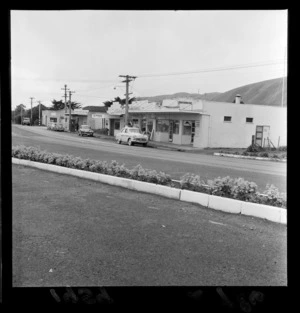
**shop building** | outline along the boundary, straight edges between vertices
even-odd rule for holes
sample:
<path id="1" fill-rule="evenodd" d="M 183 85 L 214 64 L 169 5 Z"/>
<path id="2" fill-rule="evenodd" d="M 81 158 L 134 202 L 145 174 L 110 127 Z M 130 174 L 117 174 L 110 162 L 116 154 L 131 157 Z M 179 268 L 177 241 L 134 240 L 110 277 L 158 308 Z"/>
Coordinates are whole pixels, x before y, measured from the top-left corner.
<path id="1" fill-rule="evenodd" d="M 189 145 L 199 148 L 244 148 L 250 145 L 254 135 L 255 142 L 262 146 L 273 143 L 275 147 L 287 144 L 287 109 L 281 107 L 241 103 L 239 94 L 237 96 L 234 103 L 208 101 L 206 100 L 197 100 L 185 98 L 164 100 L 160 103 L 144 101 L 136 101 L 129 105 L 129 120 L 132 126 L 139 127 L 142 131 L 149 132 L 151 140 L 161 142 L 169 142 L 182 145 Z M 124 118 L 125 108 L 115 101 L 107 112 L 110 116 L 110 134 L 114 136 L 125 126 Z"/>
<path id="2" fill-rule="evenodd" d="M 94 106 L 89 106 L 82 109 L 77 109 L 71 110 L 71 131 L 76 131 L 76 126 L 80 127 L 82 125 L 90 125 L 93 130 L 109 128 L 109 119 L 112 117 L 106 113 L 107 107 Z M 61 109 L 63 110 L 42 110 L 42 123 L 47 126 L 52 122 L 60 123 L 64 125 L 65 130 L 69 130 L 69 110 Z"/>

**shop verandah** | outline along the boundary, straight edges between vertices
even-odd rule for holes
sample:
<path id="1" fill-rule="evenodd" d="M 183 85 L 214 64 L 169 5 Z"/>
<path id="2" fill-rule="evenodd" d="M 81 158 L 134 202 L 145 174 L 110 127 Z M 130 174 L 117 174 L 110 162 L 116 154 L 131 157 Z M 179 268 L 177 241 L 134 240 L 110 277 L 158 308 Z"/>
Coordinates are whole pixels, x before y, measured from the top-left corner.
<path id="1" fill-rule="evenodd" d="M 193 146 L 196 137 L 199 133 L 200 119 L 200 113 L 190 112 L 181 112 L 159 113 L 158 114 L 152 113 L 140 113 L 130 112 L 128 120 L 131 126 L 139 128 L 142 132 L 148 133 L 150 141 L 171 143 L 179 145 L 189 145 Z M 122 113 L 119 118 L 115 118 L 111 119 L 110 135 L 115 136 L 125 125 L 124 116 Z"/>

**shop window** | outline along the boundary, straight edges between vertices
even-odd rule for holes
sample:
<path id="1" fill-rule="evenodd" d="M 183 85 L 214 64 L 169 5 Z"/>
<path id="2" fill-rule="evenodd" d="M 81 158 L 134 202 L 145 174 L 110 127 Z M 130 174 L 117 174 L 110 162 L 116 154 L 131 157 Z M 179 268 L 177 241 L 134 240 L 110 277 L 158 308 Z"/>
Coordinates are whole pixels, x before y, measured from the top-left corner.
<path id="1" fill-rule="evenodd" d="M 156 129 L 157 132 L 169 132 L 169 120 L 157 120 L 157 124 Z"/>
<path id="2" fill-rule="evenodd" d="M 137 119 L 132 119 L 132 123 L 133 127 L 139 127 L 139 120 Z"/>
<path id="3" fill-rule="evenodd" d="M 67 122 L 67 118 L 65 118 L 65 122 Z"/>
<path id="4" fill-rule="evenodd" d="M 114 128 L 117 130 L 120 130 L 120 120 L 115 120 L 114 124 Z"/>
<path id="5" fill-rule="evenodd" d="M 192 131 L 192 122 L 190 121 L 183 121 L 183 135 L 191 135 Z"/>
<path id="6" fill-rule="evenodd" d="M 179 134 L 179 122 L 180 121 L 176 120 L 174 122 L 173 130 L 173 134 Z"/>
<path id="7" fill-rule="evenodd" d="M 50 122 L 57 122 L 57 118 L 50 117 Z"/>
<path id="8" fill-rule="evenodd" d="M 247 117 L 246 118 L 246 123 L 253 123 L 253 118 Z"/>
<path id="9" fill-rule="evenodd" d="M 224 116 L 224 122 L 231 122 L 232 121 L 232 117 L 230 116 Z"/>

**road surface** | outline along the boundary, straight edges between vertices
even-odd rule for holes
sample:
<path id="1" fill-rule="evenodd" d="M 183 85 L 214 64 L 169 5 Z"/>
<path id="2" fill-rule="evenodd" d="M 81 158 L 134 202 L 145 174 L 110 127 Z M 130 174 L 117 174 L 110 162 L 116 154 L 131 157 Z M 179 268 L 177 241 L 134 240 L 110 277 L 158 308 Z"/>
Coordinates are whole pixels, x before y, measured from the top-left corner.
<path id="1" fill-rule="evenodd" d="M 204 180 L 227 176 L 236 177 L 242 177 L 247 180 L 255 182 L 258 186 L 261 193 L 265 188 L 267 184 L 273 184 L 282 192 L 286 192 L 286 163 L 221 157 L 198 153 L 194 153 L 171 151 L 147 147 L 119 145 L 115 142 L 97 138 L 78 137 L 76 134 L 55 132 L 47 130 L 43 127 L 33 127 L 14 125 L 12 127 L 12 145 L 22 144 L 30 146 L 35 146 L 47 151 L 65 154 L 69 154 L 86 158 L 109 161 L 114 160 L 120 163 L 124 163 L 126 167 L 131 168 L 140 163 L 145 168 L 152 169 L 165 172 L 171 175 L 172 179 L 178 179 L 187 172 L 198 174 Z"/>

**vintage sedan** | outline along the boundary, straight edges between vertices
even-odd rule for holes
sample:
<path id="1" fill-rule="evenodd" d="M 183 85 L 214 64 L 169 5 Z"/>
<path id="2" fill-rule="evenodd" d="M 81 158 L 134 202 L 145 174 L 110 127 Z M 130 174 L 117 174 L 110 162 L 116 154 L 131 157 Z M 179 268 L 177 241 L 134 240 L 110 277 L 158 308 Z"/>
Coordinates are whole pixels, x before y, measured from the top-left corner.
<path id="1" fill-rule="evenodd" d="M 148 136 L 141 133 L 139 129 L 140 128 L 132 127 L 126 127 L 122 129 L 120 133 L 118 133 L 115 137 L 116 141 L 120 144 L 124 142 L 125 143 L 126 143 L 130 146 L 136 144 L 143 144 L 143 146 L 146 146 L 148 142 Z"/>
<path id="2" fill-rule="evenodd" d="M 63 124 L 57 124 L 55 129 L 53 130 L 60 131 L 64 131 L 64 127 Z"/>
<path id="3" fill-rule="evenodd" d="M 93 136 L 94 134 L 94 132 L 89 125 L 81 125 L 78 131 L 78 135 L 81 136 Z"/>
<path id="4" fill-rule="evenodd" d="M 52 122 L 49 124 L 48 123 L 47 129 L 52 130 L 56 130 L 57 124 L 58 123 Z"/>

